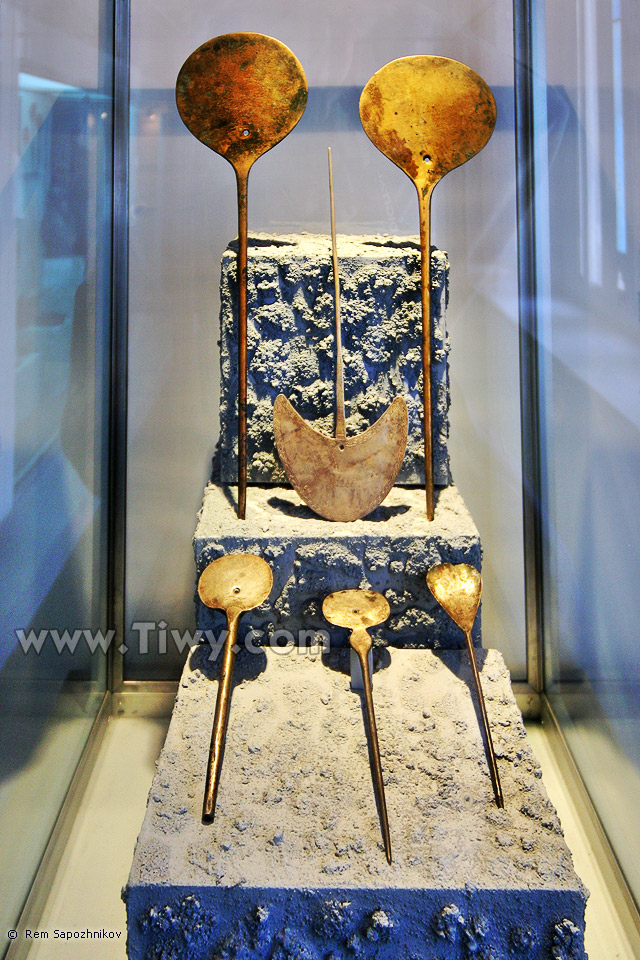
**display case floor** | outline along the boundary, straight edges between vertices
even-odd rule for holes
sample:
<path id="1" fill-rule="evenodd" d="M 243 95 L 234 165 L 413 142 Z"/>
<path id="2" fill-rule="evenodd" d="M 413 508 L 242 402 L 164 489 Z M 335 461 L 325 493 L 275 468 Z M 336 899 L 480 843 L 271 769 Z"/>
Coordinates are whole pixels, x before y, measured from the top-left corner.
<path id="1" fill-rule="evenodd" d="M 434 599 L 426 585 L 426 570 L 439 562 L 470 563 L 480 570 L 482 555 L 479 533 L 456 486 L 436 488 L 435 521 L 427 522 L 424 488 L 394 486 L 385 500 L 369 517 L 351 522 L 332 522 L 315 515 L 290 487 L 249 486 L 245 521 L 236 518 L 236 488 L 212 483 L 206 487 L 194 537 L 194 549 L 198 576 L 208 563 L 227 553 L 247 552 L 260 554 L 271 566 L 275 584 L 268 600 L 243 618 L 240 632 L 253 628 L 263 633 L 256 642 L 264 642 L 280 630 L 282 642 L 304 643 L 310 632 L 329 628 L 321 610 L 323 599 L 333 591 L 358 587 L 382 592 L 391 605 L 391 617 L 371 633 L 386 643 L 441 648 L 465 646 L 464 635 Z M 197 628 L 213 631 L 216 638 L 226 624 L 222 613 L 207 608 L 197 601 Z M 347 633 L 334 628 L 331 641 L 347 643 Z M 480 616 L 473 628 L 474 642 L 481 642 Z"/>
<path id="2" fill-rule="evenodd" d="M 557 816 L 542 786 L 540 768 L 530 748 L 501 656 L 495 650 L 479 651 L 481 674 L 505 798 L 505 810 L 496 809 L 477 717 L 477 707 L 467 655 L 457 651 L 377 650 L 374 693 L 394 860 L 390 866 L 384 857 L 367 750 L 361 696 L 350 689 L 347 650 L 314 655 L 291 651 L 287 657 L 270 649 L 239 653 L 216 817 L 212 826 L 201 823 L 202 794 L 217 688 L 217 667 L 206 644 L 193 650 L 185 667 L 165 747 L 160 758 L 126 890 L 129 960 L 238 958 L 427 958 L 431 960 L 524 956 L 531 960 L 583 959 L 585 891 L 575 873 Z"/>

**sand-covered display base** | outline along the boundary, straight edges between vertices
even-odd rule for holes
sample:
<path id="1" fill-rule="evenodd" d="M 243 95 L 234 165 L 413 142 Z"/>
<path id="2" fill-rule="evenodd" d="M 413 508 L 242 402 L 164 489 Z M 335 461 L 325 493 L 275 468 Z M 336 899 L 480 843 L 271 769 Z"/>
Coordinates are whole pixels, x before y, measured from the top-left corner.
<path id="1" fill-rule="evenodd" d="M 202 796 L 219 671 L 206 644 L 193 651 L 185 667 L 169 733 L 158 765 L 126 892 L 130 960 L 241 960 L 322 960 L 355 957 L 431 960 L 522 957 L 531 960 L 581 960 L 586 893 L 575 873 L 557 816 L 543 788 L 539 766 L 531 751 L 502 658 L 496 650 L 477 651 L 505 798 L 503 811 L 495 806 L 481 734 L 468 657 L 461 651 L 378 649 L 375 656 L 374 694 L 394 860 L 388 865 L 383 850 L 367 750 L 361 696 L 350 689 L 348 651 L 279 654 L 270 649 L 239 653 L 216 817 L 212 826 L 201 823 Z"/>

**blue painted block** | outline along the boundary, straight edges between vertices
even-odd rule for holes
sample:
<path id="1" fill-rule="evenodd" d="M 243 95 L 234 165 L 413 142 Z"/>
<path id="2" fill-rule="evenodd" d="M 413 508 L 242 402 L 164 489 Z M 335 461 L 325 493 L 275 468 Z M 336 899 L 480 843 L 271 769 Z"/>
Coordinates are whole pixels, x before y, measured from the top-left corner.
<path id="1" fill-rule="evenodd" d="M 369 517 L 351 522 L 332 522 L 316 516 L 291 489 L 265 486 L 248 487 L 246 521 L 237 519 L 234 499 L 236 488 L 210 484 L 206 487 L 194 539 L 197 576 L 211 562 L 224 554 L 248 552 L 262 556 L 272 567 L 275 585 L 267 602 L 246 615 L 246 623 L 261 631 L 263 644 L 277 631 L 285 631 L 298 643 L 298 634 L 329 627 L 321 613 L 322 600 L 332 591 L 362 587 L 383 593 L 391 605 L 390 619 L 372 631 L 377 642 L 395 645 L 416 645 L 434 648 L 465 647 L 464 635 L 432 597 L 425 581 L 427 570 L 439 562 L 469 563 L 481 569 L 482 553 L 478 531 L 457 489 L 453 485 L 436 491 L 435 521 L 427 522 L 424 489 L 395 486 L 382 504 Z M 223 629 L 224 617 L 197 602 L 197 624 L 200 629 Z M 335 642 L 347 642 L 347 631 L 333 627 Z M 477 645 L 481 639 L 479 614 L 472 633 Z"/>
<path id="2" fill-rule="evenodd" d="M 248 480 L 276 484 L 287 481 L 276 451 L 272 423 L 273 401 L 283 391 L 303 418 L 320 431 L 333 435 L 335 410 L 335 330 L 330 237 L 302 234 L 289 236 L 254 235 L 250 238 L 248 265 Z M 348 437 L 361 432 L 374 423 L 398 394 L 406 399 L 409 417 L 409 440 L 398 483 L 424 484 L 420 280 L 420 251 L 415 238 L 339 236 L 344 374 Z M 221 288 L 221 342 L 220 457 L 222 482 L 237 481 L 237 304 L 236 255 L 232 244 L 222 257 Z M 445 486 L 452 482 L 447 447 L 449 394 L 447 358 L 449 347 L 445 323 L 449 264 L 445 253 L 434 249 L 431 253 L 432 302 L 432 377 L 434 484 Z"/>

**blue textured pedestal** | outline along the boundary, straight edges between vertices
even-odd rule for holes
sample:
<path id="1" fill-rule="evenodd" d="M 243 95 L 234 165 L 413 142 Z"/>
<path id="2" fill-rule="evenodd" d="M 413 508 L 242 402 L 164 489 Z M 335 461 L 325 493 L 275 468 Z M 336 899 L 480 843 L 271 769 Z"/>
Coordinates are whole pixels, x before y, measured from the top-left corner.
<path id="1" fill-rule="evenodd" d="M 426 519 L 424 489 L 394 487 L 381 506 L 367 518 L 352 522 L 332 522 L 315 516 L 292 489 L 250 486 L 247 495 L 247 513 L 244 522 L 237 519 L 234 500 L 236 488 L 208 484 L 194 537 L 197 576 L 213 560 L 227 553 L 249 552 L 259 554 L 271 565 L 275 585 L 267 602 L 246 615 L 245 624 L 263 632 L 257 642 L 265 642 L 277 631 L 288 631 L 283 637 L 298 642 L 300 630 L 306 634 L 327 627 L 321 611 L 322 601 L 331 591 L 363 587 L 383 593 L 391 605 L 391 616 L 385 624 L 371 631 L 383 643 L 439 648 L 464 646 L 464 636 L 436 602 L 426 586 L 426 571 L 433 565 L 443 561 L 469 563 L 480 569 L 482 556 L 478 532 L 455 486 L 436 491 L 435 520 L 430 524 Z M 223 615 L 204 606 L 197 600 L 197 625 L 202 630 L 214 630 L 216 637 L 224 625 Z M 480 643 L 480 617 L 474 627 L 474 642 Z M 341 631 L 344 642 L 348 633 Z"/>
<path id="2" fill-rule="evenodd" d="M 426 522 L 424 489 L 397 485 L 371 516 L 351 523 L 333 523 L 315 516 L 282 481 L 271 425 L 273 399 L 281 389 L 316 429 L 333 432 L 335 347 L 328 237 L 254 237 L 249 254 L 249 479 L 246 520 L 237 520 L 235 478 L 236 398 L 235 253 L 226 251 L 222 269 L 221 430 L 219 457 L 222 481 L 207 486 L 194 538 L 197 573 L 220 555 L 247 551 L 261 555 L 271 565 L 275 584 L 267 602 L 241 619 L 227 742 L 214 824 L 200 822 L 206 766 L 218 685 L 222 615 L 198 604 L 197 624 L 214 641 L 190 652 L 125 890 L 129 960 L 583 960 L 585 891 L 575 873 L 556 813 L 548 800 L 498 651 L 477 651 L 506 808 L 496 809 L 479 723 L 479 711 L 462 634 L 433 599 L 424 581 L 428 568 L 441 561 L 482 565 L 479 533 L 451 479 L 447 450 L 446 256 L 432 251 L 434 378 L 435 521 Z M 340 237 L 348 433 L 364 430 L 399 393 L 407 400 L 410 422 L 409 444 L 400 479 L 410 485 L 423 481 L 420 362 L 419 254 L 415 240 Z M 361 694 L 351 691 L 346 631 L 330 626 L 321 615 L 322 599 L 335 590 L 366 586 L 387 596 L 392 614 L 374 633 L 374 698 L 393 853 L 391 866 L 385 860 L 372 782 Z M 330 646 L 323 652 L 310 640 L 324 630 Z M 473 641 L 481 643 L 478 617 Z M 251 645 L 242 645 L 252 627 Z"/>
<path id="3" fill-rule="evenodd" d="M 193 651 L 185 668 L 167 739 L 158 764 L 126 889 L 129 960 L 342 960 L 349 957 L 388 960 L 583 960 L 585 890 L 575 874 L 558 818 L 546 794 L 499 653 L 481 650 L 478 656 L 506 807 L 496 809 L 479 725 L 468 656 L 458 651 L 378 650 L 375 655 L 374 695 L 394 863 L 386 863 L 374 797 L 360 695 L 349 690 L 348 651 L 314 657 L 293 651 L 286 657 L 270 650 L 238 654 L 225 755 L 214 823 L 204 825 L 200 817 L 218 674 L 206 644 Z"/>
<path id="4" fill-rule="evenodd" d="M 283 391 L 303 418 L 320 431 L 333 435 L 335 410 L 335 330 L 330 237 L 306 234 L 277 236 L 254 234 L 249 239 L 248 263 L 248 478 L 261 484 L 287 481 L 276 451 L 272 423 L 273 401 Z M 359 434 L 374 422 L 398 394 L 406 400 L 409 418 L 408 444 L 398 483 L 424 484 L 420 282 L 420 249 L 416 238 L 338 236 L 347 434 Z M 222 482 L 237 482 L 237 310 L 236 255 L 231 247 L 223 254 L 221 273 L 221 342 L 220 459 Z M 449 394 L 447 356 L 449 347 L 445 323 L 449 265 L 445 253 L 434 249 L 431 253 L 432 300 L 432 380 L 434 483 L 444 486 L 451 482 L 447 448 Z"/>

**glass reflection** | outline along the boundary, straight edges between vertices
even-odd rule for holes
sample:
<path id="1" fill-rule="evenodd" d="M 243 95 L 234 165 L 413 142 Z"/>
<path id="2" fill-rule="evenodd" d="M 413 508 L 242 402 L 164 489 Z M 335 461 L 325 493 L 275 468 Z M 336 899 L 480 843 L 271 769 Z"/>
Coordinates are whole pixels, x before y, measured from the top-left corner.
<path id="1" fill-rule="evenodd" d="M 621 0 L 598 4 L 595 0 L 561 1 L 546 8 L 546 65 L 548 125 L 548 230 L 540 240 L 547 253 L 539 262 L 548 295 L 541 304 L 546 320 L 541 341 L 548 493 L 544 506 L 547 523 L 546 589 L 548 649 L 546 667 L 549 694 L 588 789 L 636 898 L 640 901 L 640 826 L 629 813 L 640 805 L 640 663 L 637 652 L 640 599 L 636 585 L 640 523 L 636 502 L 640 460 L 640 393 L 637 386 L 640 349 L 638 218 L 640 194 L 637 117 L 640 15 L 636 4 Z"/>
<path id="2" fill-rule="evenodd" d="M 100 91 L 107 89 L 102 13 L 97 3 L 57 13 L 54 31 L 47 4 L 7 4 L 0 9 L 0 101 L 2 137 L 0 141 L 0 285 L 3 291 L 0 310 L 0 537 L 2 548 L 2 591 L 0 595 L 0 848 L 0 928 L 9 930 L 16 922 L 105 691 L 105 556 L 105 472 L 110 232 L 110 99 Z"/>

